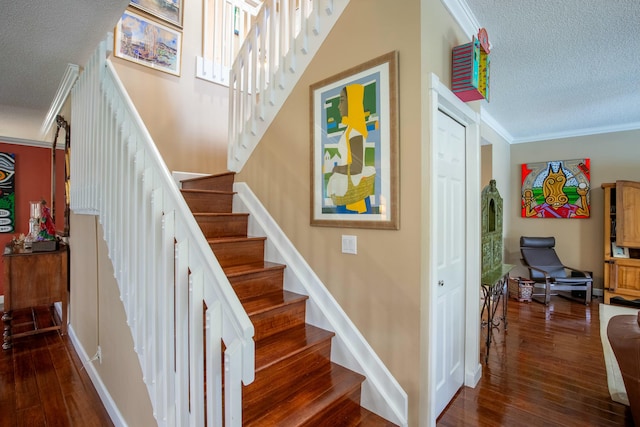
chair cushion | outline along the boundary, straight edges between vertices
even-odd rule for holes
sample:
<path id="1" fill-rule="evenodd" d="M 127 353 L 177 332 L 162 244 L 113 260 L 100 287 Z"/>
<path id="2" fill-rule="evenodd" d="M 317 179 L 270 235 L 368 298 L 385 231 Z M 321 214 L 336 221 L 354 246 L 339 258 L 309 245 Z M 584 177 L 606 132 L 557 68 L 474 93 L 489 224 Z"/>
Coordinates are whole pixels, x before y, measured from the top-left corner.
<path id="1" fill-rule="evenodd" d="M 533 237 L 521 236 L 520 241 L 520 247 L 541 248 L 553 248 L 555 245 L 555 237 Z"/>
<path id="2" fill-rule="evenodd" d="M 533 247 L 535 248 L 522 247 L 521 252 L 524 260 L 527 265 L 539 268 L 547 272 L 550 276 L 562 278 L 566 277 L 566 272 L 555 251 L 551 248 L 543 248 Z M 531 269 L 531 275 L 533 280 L 544 278 L 544 274 L 538 271 Z"/>

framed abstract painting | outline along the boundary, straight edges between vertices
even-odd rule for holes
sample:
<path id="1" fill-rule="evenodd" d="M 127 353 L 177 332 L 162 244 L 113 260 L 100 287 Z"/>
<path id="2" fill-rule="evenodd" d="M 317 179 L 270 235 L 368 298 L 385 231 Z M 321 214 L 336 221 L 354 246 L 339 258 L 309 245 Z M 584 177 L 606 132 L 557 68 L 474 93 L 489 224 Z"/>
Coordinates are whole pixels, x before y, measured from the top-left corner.
<path id="1" fill-rule="evenodd" d="M 310 86 L 311 145 L 311 225 L 321 226 L 390 229 L 399 229 L 398 184 L 398 110 L 397 103 L 398 53 L 393 51 Z"/>
<path id="2" fill-rule="evenodd" d="M 0 233 L 13 233 L 15 229 L 15 153 L 0 153 Z"/>

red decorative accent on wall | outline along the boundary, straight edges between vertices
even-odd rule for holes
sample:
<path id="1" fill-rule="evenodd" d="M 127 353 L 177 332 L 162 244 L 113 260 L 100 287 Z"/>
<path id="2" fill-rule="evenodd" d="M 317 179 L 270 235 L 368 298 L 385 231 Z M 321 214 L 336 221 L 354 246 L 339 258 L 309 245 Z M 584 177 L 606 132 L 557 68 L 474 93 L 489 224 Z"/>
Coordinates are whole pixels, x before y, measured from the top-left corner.
<path id="1" fill-rule="evenodd" d="M 29 201 L 45 199 L 49 201 L 51 197 L 51 148 L 34 147 L 0 142 L 0 152 L 10 152 L 15 154 L 15 168 L 16 172 L 15 193 L 16 197 L 15 218 L 15 234 L 0 234 L 0 250 L 4 249 L 5 245 L 15 236 L 21 233 L 28 234 L 29 230 Z M 64 162 L 57 162 L 56 169 L 56 194 L 64 195 Z M 56 211 L 56 228 L 61 230 L 64 225 L 64 209 Z M 0 295 L 4 294 L 3 274 L 0 274 Z M 58 158 L 64 158 L 64 150 L 57 150 Z M 65 199 L 60 195 L 58 199 Z"/>

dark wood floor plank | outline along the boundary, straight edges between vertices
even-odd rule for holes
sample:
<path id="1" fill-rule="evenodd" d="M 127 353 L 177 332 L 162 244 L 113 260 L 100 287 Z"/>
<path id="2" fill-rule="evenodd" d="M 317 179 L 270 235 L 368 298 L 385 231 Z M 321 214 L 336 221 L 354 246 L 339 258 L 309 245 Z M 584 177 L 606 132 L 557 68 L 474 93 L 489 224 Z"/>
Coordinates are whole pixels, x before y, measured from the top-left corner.
<path id="1" fill-rule="evenodd" d="M 52 356 L 47 346 L 43 346 L 32 351 L 32 356 L 35 368 L 39 394 L 41 398 L 41 402 L 46 422 L 48 426 L 62 426 L 69 425 L 69 416 L 65 401 L 52 358 Z M 46 338 L 42 337 L 41 339 L 46 342 Z"/>
<path id="2" fill-rule="evenodd" d="M 45 333 L 17 338 L 12 349 L 3 351 L 0 355 L 0 427 L 77 426 L 109 427 L 113 425 L 105 409 L 68 336 L 60 336 L 57 330 Z M 37 312 L 37 325 L 47 327 L 52 321 L 49 311 Z M 31 314 L 18 313 L 18 317 L 26 321 Z"/>
<path id="3" fill-rule="evenodd" d="M 13 363 L 15 380 L 15 394 L 16 410 L 20 411 L 31 407 L 40 405 L 38 394 L 36 373 L 31 356 L 31 351 L 27 348 L 21 345 L 16 341 L 12 350 L 14 355 Z"/>
<path id="4" fill-rule="evenodd" d="M 16 427 L 38 427 L 47 425 L 45 419 L 44 414 L 41 408 L 37 407 L 28 408 L 28 409 L 17 411 Z"/>
<path id="5" fill-rule="evenodd" d="M 554 426 L 571 427 L 600 426 L 604 427 L 633 426 L 629 408 L 611 400 L 608 390 L 606 371 L 600 336 L 599 307 L 600 299 L 595 299 L 589 306 L 555 297 L 548 307 L 538 303 L 520 303 L 514 300 L 508 301 L 508 330 L 495 330 L 488 363 L 483 366 L 483 375 L 478 385 L 474 388 L 463 387 L 438 419 L 437 426 Z"/>

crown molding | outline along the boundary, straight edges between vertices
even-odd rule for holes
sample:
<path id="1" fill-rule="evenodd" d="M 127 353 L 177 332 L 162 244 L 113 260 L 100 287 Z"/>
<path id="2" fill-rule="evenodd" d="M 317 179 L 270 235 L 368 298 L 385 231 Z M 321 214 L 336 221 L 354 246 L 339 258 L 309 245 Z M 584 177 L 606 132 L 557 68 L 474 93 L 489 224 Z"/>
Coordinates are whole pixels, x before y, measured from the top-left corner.
<path id="1" fill-rule="evenodd" d="M 68 64 L 56 94 L 42 125 L 40 131 L 40 135 L 44 140 L 55 122 L 56 117 L 62 108 L 67 99 L 72 88 L 79 74 L 79 66 L 74 64 Z"/>
<path id="2" fill-rule="evenodd" d="M 507 143 L 512 144 L 514 140 L 513 136 L 489 113 L 482 106 L 480 116 L 483 123 L 492 129 L 499 135 L 506 140 Z"/>
<path id="3" fill-rule="evenodd" d="M 52 143 L 50 142 L 33 140 L 4 136 L 0 135 L 0 143 L 4 143 L 11 144 L 26 146 L 51 149 Z"/>
<path id="4" fill-rule="evenodd" d="M 470 9 L 465 0 L 441 0 L 443 4 L 455 19 L 458 24 L 468 37 L 470 39 L 477 34 L 481 26 L 477 19 Z"/>
<path id="5" fill-rule="evenodd" d="M 510 142 L 513 144 L 525 143 L 568 138 L 577 137 L 600 134 L 622 132 L 636 130 L 640 130 L 640 122 L 635 122 L 619 125 L 605 126 L 599 127 L 576 129 L 564 132 L 560 132 L 534 135 L 524 138 L 515 138 Z"/>

